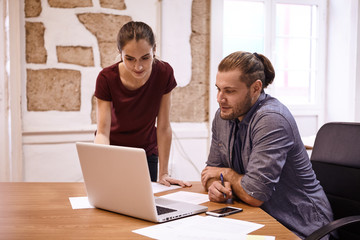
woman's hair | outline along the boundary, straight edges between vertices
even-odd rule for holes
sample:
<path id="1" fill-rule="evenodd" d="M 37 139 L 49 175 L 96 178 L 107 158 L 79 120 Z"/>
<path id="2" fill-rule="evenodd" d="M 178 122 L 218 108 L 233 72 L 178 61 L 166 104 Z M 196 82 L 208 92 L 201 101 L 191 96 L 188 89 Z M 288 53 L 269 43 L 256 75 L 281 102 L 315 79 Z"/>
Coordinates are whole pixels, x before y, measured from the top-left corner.
<path id="1" fill-rule="evenodd" d="M 263 89 L 273 82 L 273 80 L 275 77 L 275 72 L 273 66 L 268 58 L 261 54 L 239 51 L 231 54 L 224 58 L 220 63 L 218 67 L 218 72 L 225 72 L 234 70 L 238 70 L 241 72 L 240 79 L 242 81 L 249 87 L 257 80 L 259 79 L 262 81 Z"/>
<path id="2" fill-rule="evenodd" d="M 143 22 L 139 22 L 131 21 L 122 26 L 122 27 L 119 31 L 117 37 L 117 45 L 120 52 L 121 52 L 125 45 L 130 41 L 134 39 L 137 41 L 141 39 L 144 39 L 154 48 L 156 44 L 155 42 L 155 38 L 152 30 L 150 26 Z"/>

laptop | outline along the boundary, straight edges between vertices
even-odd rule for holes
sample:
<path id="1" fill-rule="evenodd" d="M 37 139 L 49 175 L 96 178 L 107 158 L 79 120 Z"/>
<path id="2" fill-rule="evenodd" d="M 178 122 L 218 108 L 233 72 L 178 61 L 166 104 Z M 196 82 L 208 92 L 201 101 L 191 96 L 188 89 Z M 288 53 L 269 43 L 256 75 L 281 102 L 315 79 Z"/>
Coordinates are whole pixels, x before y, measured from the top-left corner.
<path id="1" fill-rule="evenodd" d="M 91 143 L 77 142 L 76 146 L 89 202 L 92 206 L 102 209 L 153 222 L 164 222 L 200 213 L 207 211 L 208 208 L 204 206 L 162 198 L 154 197 L 147 162 L 146 154 L 144 149 Z"/>

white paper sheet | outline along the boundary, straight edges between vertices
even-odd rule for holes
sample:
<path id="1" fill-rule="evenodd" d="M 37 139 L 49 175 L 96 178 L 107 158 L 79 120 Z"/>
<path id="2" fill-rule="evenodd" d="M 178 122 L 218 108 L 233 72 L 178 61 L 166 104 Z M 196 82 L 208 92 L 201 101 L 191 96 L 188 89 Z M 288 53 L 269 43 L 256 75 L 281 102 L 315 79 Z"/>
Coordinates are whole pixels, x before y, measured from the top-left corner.
<path id="1" fill-rule="evenodd" d="M 182 191 L 178 191 L 178 192 L 168 194 L 160 197 L 160 198 L 164 198 L 179 201 L 181 201 L 194 204 L 200 204 L 209 201 L 208 196 L 207 194 L 203 194 L 191 192 Z"/>
<path id="2" fill-rule="evenodd" d="M 88 197 L 69 197 L 70 202 L 73 209 L 80 209 L 93 208 L 95 207 L 91 205 L 88 200 Z"/>
<path id="3" fill-rule="evenodd" d="M 157 239 L 177 239 L 181 240 L 192 239 L 207 239 L 211 240 L 216 239 L 248 239 L 247 234 L 264 226 L 265 225 L 227 218 L 220 218 L 208 216 L 201 216 L 197 215 L 165 223 L 155 225 L 148 227 L 135 230 L 133 232 L 138 234 Z"/>
<path id="4" fill-rule="evenodd" d="M 151 182 L 153 191 L 153 193 L 155 193 L 171 190 L 181 188 L 179 185 L 173 185 L 169 186 L 169 187 L 164 185 L 157 182 Z"/>

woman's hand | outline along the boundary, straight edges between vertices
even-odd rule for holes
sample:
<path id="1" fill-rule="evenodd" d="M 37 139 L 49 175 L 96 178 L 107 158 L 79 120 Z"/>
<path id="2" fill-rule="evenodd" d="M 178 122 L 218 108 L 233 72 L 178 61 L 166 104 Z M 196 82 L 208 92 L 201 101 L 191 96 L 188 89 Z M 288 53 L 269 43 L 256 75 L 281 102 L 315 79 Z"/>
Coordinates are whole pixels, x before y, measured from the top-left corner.
<path id="1" fill-rule="evenodd" d="M 173 184 L 178 185 L 182 187 L 188 187 L 192 186 L 192 184 L 188 182 L 172 178 L 167 174 L 161 174 L 163 175 L 159 176 L 159 183 L 160 183 L 166 186 L 169 186 Z"/>

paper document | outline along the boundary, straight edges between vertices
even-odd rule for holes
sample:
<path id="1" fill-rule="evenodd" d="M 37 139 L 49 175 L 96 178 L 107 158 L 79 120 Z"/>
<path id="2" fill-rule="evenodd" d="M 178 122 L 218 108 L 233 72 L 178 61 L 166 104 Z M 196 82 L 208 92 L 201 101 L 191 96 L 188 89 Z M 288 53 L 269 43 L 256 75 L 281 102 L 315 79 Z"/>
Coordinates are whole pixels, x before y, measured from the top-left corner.
<path id="1" fill-rule="evenodd" d="M 135 230 L 132 232 L 148 237 L 158 239 L 174 239 L 183 240 L 190 239 L 194 240 L 199 239 L 207 239 L 211 240 L 220 239 L 258 239 L 256 238 L 248 238 L 247 234 L 264 226 L 264 225 L 228 218 L 220 218 L 208 216 L 202 216 L 196 215 L 169 222 Z M 259 238 L 266 240 L 269 238 Z"/>
<path id="2" fill-rule="evenodd" d="M 179 201 L 181 201 L 194 204 L 200 204 L 209 201 L 208 196 L 207 194 L 203 194 L 191 192 L 182 191 L 178 191 L 178 192 L 168 194 L 160 197 L 160 198 L 164 198 Z"/>
<path id="3" fill-rule="evenodd" d="M 151 182 L 153 191 L 153 193 L 157 193 L 170 190 L 181 188 L 181 186 L 177 185 L 166 186 L 157 182 Z"/>
<path id="4" fill-rule="evenodd" d="M 88 197 L 69 197 L 70 202 L 73 209 L 80 209 L 93 208 L 95 207 L 91 205 L 88 200 Z"/>

